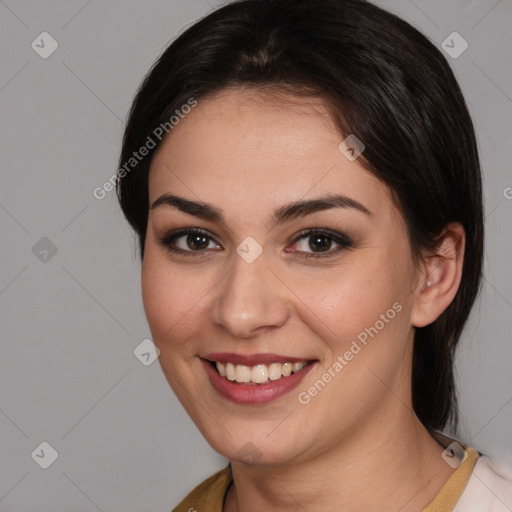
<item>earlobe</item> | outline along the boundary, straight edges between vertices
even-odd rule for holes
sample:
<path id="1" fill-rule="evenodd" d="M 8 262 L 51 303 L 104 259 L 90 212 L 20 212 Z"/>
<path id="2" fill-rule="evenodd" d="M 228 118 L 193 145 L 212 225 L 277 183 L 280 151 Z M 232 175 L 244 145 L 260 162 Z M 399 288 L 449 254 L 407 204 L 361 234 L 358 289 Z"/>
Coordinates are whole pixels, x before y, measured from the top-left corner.
<path id="1" fill-rule="evenodd" d="M 425 255 L 423 262 L 424 266 L 424 271 L 421 277 L 411 315 L 411 323 L 416 327 L 423 327 L 433 322 L 438 318 L 454 299 L 461 281 L 465 246 L 465 233 L 461 223 L 450 223 L 444 229 L 441 242 L 434 252 Z"/>

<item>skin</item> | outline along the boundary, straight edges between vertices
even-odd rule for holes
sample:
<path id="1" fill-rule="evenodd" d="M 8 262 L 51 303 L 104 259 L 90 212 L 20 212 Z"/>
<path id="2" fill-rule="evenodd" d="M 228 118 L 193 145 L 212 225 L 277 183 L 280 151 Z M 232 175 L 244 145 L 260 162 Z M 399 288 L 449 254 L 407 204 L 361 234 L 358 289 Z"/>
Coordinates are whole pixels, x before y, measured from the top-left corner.
<path id="1" fill-rule="evenodd" d="M 437 253 L 426 254 L 421 266 L 414 263 L 403 217 L 394 205 L 387 187 L 356 161 L 350 161 L 337 149 L 342 139 L 320 100 L 281 96 L 278 101 L 261 91 L 234 88 L 203 100 L 169 133 L 152 160 L 149 179 L 149 203 L 166 193 L 209 204 L 223 211 L 224 222 L 206 220 L 166 205 L 150 210 L 142 271 L 142 289 L 144 308 L 165 376 L 184 408 L 213 449 L 231 460 L 234 482 L 227 494 L 224 511 L 390 511 L 418 511 L 430 503 L 454 471 L 441 457 L 443 449 L 428 433 L 412 411 L 411 364 L 414 329 L 433 322 L 452 301 L 460 282 L 465 233 L 458 223 L 447 226 L 444 242 Z M 198 357 L 214 350 L 247 354 L 269 352 L 319 361 L 298 387 L 273 402 L 254 405 L 232 403 L 215 392 Z M 360 332 L 373 325 L 397 301 L 403 308 L 307 405 L 298 402 L 297 394 L 308 389 L 347 350 Z M 373 215 L 350 208 L 332 208 L 291 219 L 269 229 L 267 222 L 277 208 L 294 201 L 317 198 L 336 191 L 362 203 Z M 172 253 L 157 241 L 174 229 L 200 227 L 210 234 L 200 257 Z M 350 235 L 356 245 L 336 253 L 337 243 L 324 239 L 328 256 L 306 259 L 305 254 L 316 256 L 308 237 L 295 241 L 302 230 L 321 227 Z M 248 235 L 254 238 L 264 250 L 253 263 L 247 263 L 235 250 Z M 260 454 L 255 464 L 244 463 L 242 449 L 251 442 Z M 199 250 L 183 236 L 174 244 L 190 253 Z"/>

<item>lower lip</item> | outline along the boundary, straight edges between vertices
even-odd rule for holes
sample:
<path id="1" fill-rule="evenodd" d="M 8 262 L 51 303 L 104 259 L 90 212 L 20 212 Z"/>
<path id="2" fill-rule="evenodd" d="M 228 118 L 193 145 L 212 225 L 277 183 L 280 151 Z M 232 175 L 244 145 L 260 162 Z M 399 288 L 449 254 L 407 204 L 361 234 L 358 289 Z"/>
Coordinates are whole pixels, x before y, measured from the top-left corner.
<path id="1" fill-rule="evenodd" d="M 247 404 L 255 404 L 269 402 L 277 399 L 297 387 L 302 380 L 317 362 L 312 362 L 298 372 L 274 381 L 270 381 L 264 384 L 249 385 L 230 381 L 218 373 L 208 361 L 200 359 L 208 375 L 210 382 L 219 394 L 233 402 Z"/>

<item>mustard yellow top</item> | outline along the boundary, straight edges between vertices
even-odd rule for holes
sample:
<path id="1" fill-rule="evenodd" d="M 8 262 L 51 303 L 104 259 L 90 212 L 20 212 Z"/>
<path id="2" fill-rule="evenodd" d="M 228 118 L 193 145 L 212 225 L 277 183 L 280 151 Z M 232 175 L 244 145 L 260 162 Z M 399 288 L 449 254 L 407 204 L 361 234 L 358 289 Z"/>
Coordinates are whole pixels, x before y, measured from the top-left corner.
<path id="1" fill-rule="evenodd" d="M 227 466 L 204 481 L 193 490 L 174 508 L 172 512 L 194 512 L 198 511 L 223 512 L 224 501 L 228 490 L 233 481 L 230 463 Z M 448 480 L 435 498 L 422 512 L 437 512 L 441 510 L 445 512 L 452 511 L 464 490 L 479 456 L 478 452 L 458 441 L 456 442 L 463 447 L 467 454 L 462 462 Z M 454 440 L 436 432 L 435 436 L 445 448 Z"/>

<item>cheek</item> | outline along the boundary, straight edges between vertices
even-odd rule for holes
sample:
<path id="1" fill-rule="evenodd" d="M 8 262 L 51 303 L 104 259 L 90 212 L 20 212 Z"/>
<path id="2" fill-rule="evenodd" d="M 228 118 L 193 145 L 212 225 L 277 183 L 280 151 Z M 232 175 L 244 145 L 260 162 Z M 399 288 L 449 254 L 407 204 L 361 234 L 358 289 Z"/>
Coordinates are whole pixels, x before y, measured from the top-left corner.
<path id="1" fill-rule="evenodd" d="M 402 253 L 401 247 L 397 245 L 393 248 L 383 248 L 379 250 L 368 249 L 366 253 L 362 251 L 343 264 L 326 271 L 311 273 L 295 280 L 293 288 L 296 296 L 303 300 L 295 302 L 299 305 L 303 322 L 312 327 L 316 334 L 327 343 L 334 358 L 343 353 L 349 348 L 353 340 L 362 339 L 372 340 L 373 336 L 381 340 L 378 351 L 382 354 L 400 339 L 405 343 L 407 338 L 407 329 L 408 293 L 411 276 L 411 263 L 407 256 L 407 246 Z M 390 343 L 384 343 L 385 338 Z"/>
<path id="2" fill-rule="evenodd" d="M 142 298 L 145 312 L 153 337 L 153 341 L 161 349 L 170 342 L 175 343 L 194 333 L 194 326 L 199 325 L 195 318 L 201 313 L 202 303 L 201 298 L 205 297 L 209 288 L 207 280 L 197 272 L 193 273 L 183 271 L 180 267 L 170 265 L 163 259 L 149 252 L 144 258 L 142 266 L 141 283 Z"/>
<path id="3" fill-rule="evenodd" d="M 294 286 L 297 296 L 302 297 L 305 305 L 304 312 L 310 311 L 309 316 L 324 324 L 324 328 L 334 334 L 345 332 L 351 333 L 376 321 L 381 313 L 385 313 L 400 296 L 399 287 L 391 274 L 382 269 L 366 266 L 361 271 L 357 268 L 345 269 L 334 269 L 321 275 L 319 274 L 313 279 L 297 280 Z"/>

